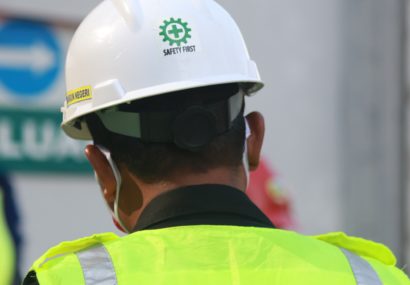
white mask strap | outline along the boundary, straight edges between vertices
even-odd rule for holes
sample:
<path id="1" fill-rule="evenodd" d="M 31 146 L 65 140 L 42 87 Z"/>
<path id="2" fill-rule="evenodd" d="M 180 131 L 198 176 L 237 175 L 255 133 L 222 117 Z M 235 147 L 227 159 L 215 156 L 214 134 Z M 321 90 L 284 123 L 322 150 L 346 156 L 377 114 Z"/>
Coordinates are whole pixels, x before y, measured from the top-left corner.
<path id="1" fill-rule="evenodd" d="M 242 162 L 244 169 L 246 177 L 246 189 L 248 188 L 250 180 L 250 176 L 249 163 L 247 151 L 247 139 L 250 137 L 251 133 L 247 120 L 244 117 L 245 123 L 245 133 L 244 150 L 243 155 Z"/>
<path id="2" fill-rule="evenodd" d="M 96 146 L 105 156 L 110 165 L 111 168 L 113 172 L 114 177 L 116 181 L 116 195 L 114 203 L 114 211 L 112 214 L 122 228 L 122 229 L 128 233 L 129 233 L 129 231 L 125 226 L 125 225 L 121 219 L 119 213 L 119 201 L 120 193 L 122 182 L 122 180 L 120 172 L 116 164 L 113 160 L 111 156 L 111 153 L 105 148 L 100 146 Z M 112 212 L 111 209 L 109 210 Z"/>

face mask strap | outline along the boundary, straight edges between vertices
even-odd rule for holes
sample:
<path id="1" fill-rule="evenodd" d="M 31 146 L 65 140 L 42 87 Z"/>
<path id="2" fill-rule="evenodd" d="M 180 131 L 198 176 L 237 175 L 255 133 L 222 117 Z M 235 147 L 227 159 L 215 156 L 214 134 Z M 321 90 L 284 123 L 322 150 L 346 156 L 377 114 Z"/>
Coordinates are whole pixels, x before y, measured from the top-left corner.
<path id="1" fill-rule="evenodd" d="M 244 150 L 242 159 L 242 163 L 244 168 L 246 179 L 246 189 L 248 188 L 250 180 L 250 176 L 249 163 L 247 150 L 247 139 L 250 137 L 251 133 L 247 120 L 244 117 L 245 123 L 245 133 Z"/>
<path id="2" fill-rule="evenodd" d="M 116 164 L 112 158 L 111 154 L 106 148 L 99 146 L 97 146 L 99 149 L 105 156 L 113 172 L 114 177 L 116 181 L 116 195 L 114 203 L 114 210 L 113 215 L 116 220 L 123 230 L 127 233 L 129 233 L 129 230 L 128 230 L 120 217 L 119 212 L 119 201 L 122 182 L 122 180 L 120 172 Z"/>

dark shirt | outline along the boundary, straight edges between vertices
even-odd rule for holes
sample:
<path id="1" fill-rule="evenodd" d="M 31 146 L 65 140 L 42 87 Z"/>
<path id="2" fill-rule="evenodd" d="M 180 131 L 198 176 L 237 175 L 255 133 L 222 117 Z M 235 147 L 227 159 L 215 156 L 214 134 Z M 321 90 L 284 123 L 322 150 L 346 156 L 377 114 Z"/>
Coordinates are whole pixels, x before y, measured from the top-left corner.
<path id="1" fill-rule="evenodd" d="M 181 188 L 167 192 L 157 197 L 145 208 L 140 217 L 135 228 L 135 231 L 150 229 L 156 229 L 179 226 L 196 225 L 222 225 L 243 226 L 266 227 L 274 227 L 270 221 L 250 200 L 243 192 L 234 188 L 223 185 L 198 185 Z"/>
<path id="2" fill-rule="evenodd" d="M 223 185 L 198 185 L 181 188 L 167 192 L 157 197 L 149 203 L 142 213 L 138 221 L 134 231 L 150 230 L 157 229 L 181 226 L 196 225 L 219 225 L 234 226 L 274 228 L 273 224 L 269 220 L 250 200 L 243 192 L 234 188 Z M 39 284 L 36 277 L 35 272 L 30 272 L 25 279 L 23 285 L 35 285 Z"/>

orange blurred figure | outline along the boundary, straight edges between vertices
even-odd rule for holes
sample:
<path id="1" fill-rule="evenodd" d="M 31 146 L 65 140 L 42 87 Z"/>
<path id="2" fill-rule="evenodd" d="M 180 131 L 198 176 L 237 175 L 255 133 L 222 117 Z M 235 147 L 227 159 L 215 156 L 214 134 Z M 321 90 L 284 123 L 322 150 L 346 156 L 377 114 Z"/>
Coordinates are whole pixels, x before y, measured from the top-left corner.
<path id="1" fill-rule="evenodd" d="M 261 163 L 256 171 L 251 172 L 250 179 L 250 183 L 247 190 L 247 194 L 249 197 L 264 213 L 273 223 L 276 227 L 284 229 L 290 229 L 295 227 L 292 215 L 291 202 L 284 188 L 278 182 L 277 173 L 271 170 L 266 160 L 262 159 Z"/>

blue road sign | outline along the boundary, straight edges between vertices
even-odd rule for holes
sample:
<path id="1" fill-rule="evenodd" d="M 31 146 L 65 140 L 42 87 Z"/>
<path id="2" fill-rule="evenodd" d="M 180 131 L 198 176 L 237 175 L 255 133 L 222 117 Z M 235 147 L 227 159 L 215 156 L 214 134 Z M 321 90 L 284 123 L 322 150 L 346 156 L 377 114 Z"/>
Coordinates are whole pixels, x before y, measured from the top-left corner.
<path id="1" fill-rule="evenodd" d="M 51 86 L 57 78 L 61 69 L 62 63 L 62 53 L 61 48 L 54 32 L 50 29 L 48 25 L 38 22 L 17 20 L 10 20 L 0 25 L 0 81 L 12 94 L 22 97 L 30 97 L 39 96 Z"/>

